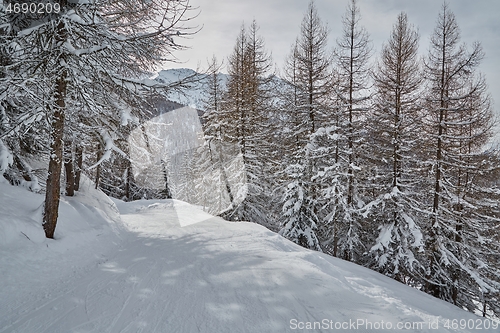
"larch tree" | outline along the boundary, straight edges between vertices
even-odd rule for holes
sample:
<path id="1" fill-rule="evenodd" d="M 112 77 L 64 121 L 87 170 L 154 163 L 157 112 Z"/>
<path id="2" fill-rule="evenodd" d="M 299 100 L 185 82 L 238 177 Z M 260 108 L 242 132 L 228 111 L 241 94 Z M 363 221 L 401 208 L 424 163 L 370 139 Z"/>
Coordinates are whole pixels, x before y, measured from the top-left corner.
<path id="1" fill-rule="evenodd" d="M 331 91 L 331 56 L 327 49 L 328 29 L 322 22 L 317 11 L 314 1 L 311 1 L 301 24 L 301 30 L 294 49 L 293 55 L 296 62 L 295 85 L 297 89 L 297 96 L 299 111 L 307 117 L 306 130 L 307 138 L 317 129 L 325 118 L 327 111 L 325 108 L 326 101 Z"/>
<path id="2" fill-rule="evenodd" d="M 60 179 L 63 159 L 65 124 L 71 118 L 71 114 L 78 112 L 92 124 L 101 136 L 114 130 L 106 127 L 107 119 L 120 118 L 124 110 L 117 105 L 123 104 L 139 110 L 149 92 L 166 87 L 143 78 L 164 60 L 176 60 L 172 52 L 184 48 L 174 40 L 194 31 L 185 24 L 191 18 L 188 14 L 191 8 L 188 0 L 116 1 L 71 1 L 61 0 L 56 2 L 58 10 L 40 17 L 25 16 L 26 23 L 20 28 L 14 15 L 1 15 L 4 30 L 1 44 L 15 46 L 10 53 L 11 64 L 5 76 L 1 78 L 2 93 L 25 102 L 17 111 L 16 119 L 7 132 L 14 131 L 21 125 L 35 124 L 36 119 L 47 119 L 49 130 L 49 140 L 48 155 L 49 163 L 43 219 L 43 227 L 48 238 L 53 238 L 58 216 L 60 193 Z"/>
<path id="3" fill-rule="evenodd" d="M 206 85 L 207 96 L 204 102 L 204 108 L 205 112 L 203 118 L 204 135 L 207 145 L 211 162 L 210 168 L 219 176 L 218 184 L 220 184 L 219 195 L 219 203 L 224 202 L 222 194 L 227 192 L 229 202 L 229 209 L 232 209 L 234 205 L 234 190 L 229 181 L 227 165 L 231 161 L 228 158 L 231 144 L 227 133 L 230 133 L 232 129 L 231 124 L 227 122 L 228 118 L 225 112 L 227 111 L 224 107 L 224 97 L 226 93 L 226 88 L 219 72 L 221 66 L 214 55 L 211 61 L 210 66 L 210 70 Z M 221 205 L 218 213 L 225 211 L 228 207 L 223 207 Z"/>
<path id="4" fill-rule="evenodd" d="M 247 77 L 244 90 L 244 98 L 247 102 L 248 116 L 248 127 L 249 138 L 246 149 L 247 158 L 245 164 L 248 186 L 248 199 L 244 201 L 244 209 L 249 217 L 264 224 L 268 224 L 266 211 L 269 209 L 268 205 L 272 179 L 269 175 L 271 152 L 274 148 L 271 137 L 273 125 L 270 120 L 273 107 L 274 74 L 271 54 L 267 52 L 263 38 L 258 34 L 259 28 L 255 20 L 249 25 L 245 59 Z"/>
<path id="5" fill-rule="evenodd" d="M 370 114 L 370 121 L 367 125 L 371 138 L 369 150 L 373 157 L 369 163 L 377 170 L 374 179 L 364 186 L 369 188 L 374 198 L 366 207 L 365 214 L 378 223 L 379 233 L 377 240 L 370 250 L 375 260 L 375 269 L 402 282 L 416 285 L 420 283 L 423 264 L 419 258 L 423 248 L 423 236 L 419 226 L 421 217 L 419 212 L 423 209 L 420 203 L 423 199 L 418 193 L 421 175 L 418 168 L 416 151 L 420 149 L 421 113 L 420 109 L 423 78 L 418 51 L 419 36 L 416 30 L 409 22 L 406 13 L 400 13 L 393 27 L 389 40 L 382 49 L 380 60 L 373 75 L 375 88 L 375 93 Z"/>
<path id="6" fill-rule="evenodd" d="M 305 170 L 304 166 L 300 164 L 293 164 L 287 167 L 285 171 L 290 180 L 285 191 L 284 197 L 283 212 L 286 221 L 279 233 L 284 237 L 303 247 L 322 252 L 319 239 L 316 234 L 317 224 L 317 220 L 314 211 L 312 211 L 313 204 L 311 201 L 311 196 L 308 191 L 308 187 L 303 182 Z"/>
<path id="7" fill-rule="evenodd" d="M 316 233 L 318 226 L 318 204 L 320 185 L 313 181 L 313 175 L 317 167 L 318 160 L 308 152 L 307 146 L 311 137 L 327 118 L 329 110 L 327 106 L 332 87 L 331 56 L 327 50 L 328 30 L 319 17 L 314 1 L 311 1 L 301 24 L 301 31 L 288 59 L 285 71 L 285 79 L 287 83 L 289 100 L 288 105 L 287 126 L 288 130 L 286 142 L 290 145 L 289 152 L 289 161 L 294 164 L 284 170 L 289 182 L 285 188 L 283 210 L 285 217 L 280 233 L 284 236 L 303 246 L 314 249 L 320 249 Z"/>
<path id="8" fill-rule="evenodd" d="M 229 78 L 227 84 L 227 90 L 224 100 L 224 113 L 235 130 L 228 133 L 229 140 L 238 144 L 245 167 L 245 192 L 240 203 L 226 217 L 236 220 L 249 220 L 265 224 L 267 219 L 264 210 L 267 202 L 266 196 L 269 192 L 267 159 L 269 147 L 266 143 L 269 132 L 267 128 L 270 110 L 272 106 L 271 92 L 272 78 L 272 62 L 271 57 L 265 49 L 264 40 L 258 34 L 258 26 L 254 20 L 248 30 L 242 26 L 233 52 L 229 58 L 228 67 Z"/>
<path id="9" fill-rule="evenodd" d="M 299 161 L 302 148 L 306 143 L 308 123 L 307 119 L 301 111 L 300 94 L 298 83 L 299 78 L 298 59 L 299 53 L 297 46 L 298 40 L 292 46 L 290 53 L 287 57 L 284 69 L 284 74 L 282 78 L 285 83 L 281 98 L 282 103 L 281 108 L 285 111 L 280 120 L 287 125 L 283 135 L 283 140 L 281 144 L 286 147 L 287 152 L 284 157 L 287 162 L 294 163 Z"/>
<path id="10" fill-rule="evenodd" d="M 13 158 L 12 168 L 5 170 L 4 176 L 13 184 L 22 184 L 33 191 L 42 190 L 37 178 L 27 160 L 32 157 L 39 157 L 41 152 L 48 143 L 48 123 L 42 115 L 32 119 L 27 113 L 22 111 L 25 101 L 12 93 L 13 86 L 0 84 L 0 139 Z M 1 80 L 7 81 L 11 74 L 15 59 L 20 53 L 20 45 L 11 42 L 18 32 L 30 26 L 30 16 L 19 13 L 8 12 L 6 7 L 2 7 L 2 14 L 0 14 L 0 22 L 4 23 L 0 29 L 0 76 Z M 4 2 L 3 6 L 9 5 Z M 36 128 L 32 127 L 36 123 Z"/>
<path id="11" fill-rule="evenodd" d="M 243 24 L 238 35 L 232 52 L 228 59 L 228 79 L 226 85 L 226 90 L 223 96 L 222 113 L 223 117 L 219 117 L 217 126 L 221 128 L 221 148 L 227 147 L 230 151 L 234 147 L 244 155 L 246 144 L 246 130 L 247 114 L 244 105 L 243 93 L 245 72 L 244 71 L 245 54 L 247 34 L 244 24 Z M 238 170 L 239 175 L 234 175 L 239 182 L 237 188 L 242 190 L 235 193 L 231 192 L 230 200 L 231 204 L 228 210 L 225 211 L 223 216 L 228 219 L 238 219 L 238 217 L 231 217 L 235 212 L 237 207 L 237 203 L 241 203 L 241 197 L 246 196 L 247 190 L 246 183 L 247 185 L 246 173 L 241 172 L 245 170 Z M 230 176 L 227 172 L 225 176 Z M 244 165 L 246 160 L 243 160 Z"/>
<path id="12" fill-rule="evenodd" d="M 343 33 L 337 41 L 337 46 L 335 50 L 336 79 L 336 89 L 341 118 L 340 123 L 343 129 L 342 134 L 346 138 L 340 154 L 345 157 L 347 170 L 343 171 L 347 174 L 346 208 L 344 212 L 339 242 L 340 246 L 340 255 L 347 260 L 357 260 L 356 256 L 364 251 L 361 240 L 359 219 L 355 215 L 362 202 L 358 189 L 361 152 L 360 148 L 363 144 L 363 137 L 364 125 L 366 121 L 367 103 L 370 97 L 368 90 L 370 71 L 368 67 L 372 48 L 367 31 L 360 24 L 360 11 L 355 0 L 351 0 L 343 17 Z"/>
<path id="13" fill-rule="evenodd" d="M 470 51 L 460 41 L 460 31 L 454 15 L 451 11 L 448 4 L 444 3 L 431 39 L 430 51 L 424 63 L 428 87 L 427 100 L 425 110 L 425 126 L 428 151 L 428 164 L 431 166 L 429 184 L 431 196 L 429 200 L 430 219 L 427 228 L 427 254 L 428 258 L 427 283 L 423 289 L 434 296 L 446 300 L 470 311 L 476 311 L 479 304 L 484 304 L 485 309 L 489 299 L 498 298 L 499 282 L 493 276 L 498 276 L 498 266 L 491 262 L 492 256 L 498 246 L 489 229 L 498 223 L 498 207 L 490 204 L 488 198 L 492 193 L 481 186 L 481 180 L 491 169 L 488 156 L 484 150 L 484 144 L 491 137 L 492 119 L 492 110 L 486 90 L 485 78 L 479 74 L 477 68 L 483 57 L 483 52 L 479 43 L 475 43 Z M 491 303 L 492 310 L 499 311 Z"/>

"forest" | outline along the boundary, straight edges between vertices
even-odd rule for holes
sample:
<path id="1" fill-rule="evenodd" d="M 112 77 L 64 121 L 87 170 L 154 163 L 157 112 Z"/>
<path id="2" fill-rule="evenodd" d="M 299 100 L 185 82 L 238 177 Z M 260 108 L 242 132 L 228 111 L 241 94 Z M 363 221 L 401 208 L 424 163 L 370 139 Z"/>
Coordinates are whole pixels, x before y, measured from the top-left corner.
<path id="1" fill-rule="evenodd" d="M 500 157 L 492 140 L 496 126 L 496 115 L 485 77 L 478 68 L 485 55 L 479 42 L 469 46 L 461 42 L 459 25 L 448 3 L 441 6 L 426 54 L 422 55 L 418 29 L 403 11 L 397 18 L 379 54 L 375 54 L 356 0 L 346 0 L 342 34 L 335 45 L 327 45 L 329 31 L 312 0 L 300 24 L 300 33 L 290 49 L 284 68 L 275 68 L 256 21 L 240 28 L 232 53 L 221 61 L 214 57 L 207 69 L 173 82 L 150 79 L 160 64 L 175 60 L 174 53 L 183 49 L 182 38 L 196 38 L 197 27 L 191 23 L 197 12 L 187 0 L 73 1 L 61 0 L 59 14 L 7 13 L 4 1 L 0 29 L 0 173 L 9 183 L 45 194 L 43 222 L 46 237 L 54 238 L 60 195 L 72 196 L 78 191 L 82 172 L 109 196 L 128 201 L 145 198 L 169 198 L 208 203 L 213 213 L 227 220 L 255 222 L 308 249 L 315 250 L 367 267 L 461 308 L 490 318 L 500 316 Z M 199 112 L 203 133 L 200 146 L 180 152 L 176 161 L 154 156 L 154 142 L 145 134 L 148 121 L 183 106 L 171 98 L 173 92 L 181 94 L 195 86 L 203 87 L 205 97 Z M 161 182 L 161 186 L 146 186 L 133 171 L 138 159 L 157 159 L 149 184 Z M 174 173 L 184 181 L 174 186 L 169 179 Z M 144 151 L 140 158 L 132 156 L 133 149 Z M 220 74 L 224 62 L 227 74 Z"/>

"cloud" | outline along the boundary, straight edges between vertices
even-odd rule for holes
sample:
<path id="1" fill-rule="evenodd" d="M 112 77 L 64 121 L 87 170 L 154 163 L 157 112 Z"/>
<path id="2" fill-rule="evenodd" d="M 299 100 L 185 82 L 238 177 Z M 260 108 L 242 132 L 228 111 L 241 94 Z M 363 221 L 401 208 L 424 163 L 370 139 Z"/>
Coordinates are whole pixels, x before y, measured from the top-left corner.
<path id="1" fill-rule="evenodd" d="M 272 52 L 274 62 L 281 68 L 293 42 L 299 34 L 301 22 L 309 1 L 305 0 L 191 0 L 193 6 L 198 6 L 202 12 L 196 20 L 199 25 L 203 25 L 203 29 L 186 43 L 192 48 L 177 54 L 178 58 L 185 62 L 178 64 L 165 64 L 165 68 L 174 67 L 183 67 L 196 68 L 198 64 L 204 65 L 214 54 L 221 60 L 226 60 L 232 50 L 240 28 L 243 22 L 248 25 L 254 18 L 260 27 L 260 33 L 264 38 L 268 51 Z M 499 66 L 500 52 L 500 21 L 497 16 L 500 11 L 500 2 L 496 0 L 450 0 L 449 4 L 456 17 L 462 32 L 463 41 L 469 44 L 477 40 L 481 41 L 486 55 L 485 59 L 480 68 L 486 74 L 493 97 L 500 103 L 500 70 Z M 421 36 L 420 50 L 423 55 L 427 52 L 430 38 L 442 5 L 442 1 L 428 0 L 358 0 L 362 18 L 361 23 L 369 32 L 374 45 L 375 57 L 380 52 L 382 45 L 387 39 L 398 14 L 402 11 L 407 12 L 410 22 L 417 27 Z M 318 11 L 324 23 L 327 23 L 330 30 L 329 47 L 333 48 L 342 31 L 341 19 L 349 0 L 316 0 Z"/>

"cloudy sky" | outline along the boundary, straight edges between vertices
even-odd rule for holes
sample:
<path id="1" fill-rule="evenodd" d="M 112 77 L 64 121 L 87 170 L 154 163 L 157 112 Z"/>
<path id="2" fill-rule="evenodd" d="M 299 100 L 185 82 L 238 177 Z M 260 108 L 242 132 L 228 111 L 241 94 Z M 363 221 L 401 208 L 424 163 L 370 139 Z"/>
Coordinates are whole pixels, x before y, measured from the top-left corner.
<path id="1" fill-rule="evenodd" d="M 267 50 L 271 52 L 278 69 L 281 70 L 292 43 L 299 34 L 301 22 L 310 0 L 191 0 L 192 6 L 198 7 L 199 16 L 192 22 L 203 28 L 192 39 L 183 41 L 191 49 L 176 54 L 181 63 L 175 64 L 166 64 L 164 68 L 185 67 L 194 69 L 199 65 L 206 68 L 207 60 L 215 54 L 219 60 L 226 60 L 231 52 L 242 23 L 249 24 L 254 18 L 260 27 L 260 35 L 264 38 Z M 462 33 L 462 41 L 470 45 L 475 41 L 480 41 L 486 54 L 480 69 L 486 76 L 490 92 L 496 102 L 495 109 L 500 112 L 500 0 L 448 0 L 450 7 L 455 14 Z M 382 45 L 387 39 L 398 14 L 403 10 L 407 13 L 410 21 L 418 28 L 421 37 L 420 44 L 420 52 L 425 55 L 429 46 L 429 40 L 442 4 L 440 0 L 357 0 L 361 13 L 361 24 L 368 30 L 373 43 L 374 55 L 378 56 Z M 341 18 L 345 11 L 348 0 L 315 0 L 318 11 L 324 23 L 328 25 L 330 32 L 329 46 L 332 50 L 342 30 Z"/>

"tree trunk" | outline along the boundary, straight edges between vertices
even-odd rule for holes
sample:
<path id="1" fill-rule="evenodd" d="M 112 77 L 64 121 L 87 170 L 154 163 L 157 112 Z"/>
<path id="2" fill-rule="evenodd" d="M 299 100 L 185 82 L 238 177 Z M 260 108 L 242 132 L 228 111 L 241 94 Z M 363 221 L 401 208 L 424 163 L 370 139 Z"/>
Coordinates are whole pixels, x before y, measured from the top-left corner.
<path id="1" fill-rule="evenodd" d="M 350 208 L 354 205 L 354 168 L 353 170 L 354 158 L 353 154 L 354 146 L 353 110 L 354 98 L 354 61 L 355 25 L 355 21 L 353 21 L 350 26 L 351 31 L 350 35 L 349 66 L 349 89 L 348 110 L 348 134 L 347 136 L 349 153 L 348 158 L 348 182 L 347 203 Z"/>
<path id="2" fill-rule="evenodd" d="M 83 149 L 81 146 L 77 145 L 75 153 L 76 155 L 76 170 L 74 170 L 75 177 L 74 182 L 74 190 L 79 192 L 79 188 L 81 175 L 83 160 Z"/>
<path id="3" fill-rule="evenodd" d="M 224 157 L 222 148 L 222 144 L 221 135 L 219 131 L 219 142 L 217 147 L 219 155 L 220 167 L 221 174 L 222 176 L 222 180 L 228 193 L 231 207 L 233 207 L 234 197 L 227 175 L 224 165 Z"/>
<path id="4" fill-rule="evenodd" d="M 74 196 L 75 188 L 75 179 L 73 162 L 73 158 L 71 148 L 71 143 L 68 139 L 68 141 L 65 141 L 64 148 L 64 164 L 66 180 L 66 195 L 69 196 Z"/>
<path id="5" fill-rule="evenodd" d="M 61 64 L 60 69 L 60 73 L 56 83 L 56 89 L 54 93 L 55 103 L 55 107 L 53 111 L 50 136 L 51 138 L 51 143 L 49 151 L 49 164 L 44 207 L 43 223 L 43 227 L 47 238 L 54 238 L 54 234 L 57 222 L 60 197 L 60 181 L 63 158 L 63 139 L 65 110 L 66 106 L 65 101 L 67 86 L 67 71 Z M 59 43 L 65 42 L 67 34 L 64 21 L 60 21 L 56 29 L 55 40 Z M 60 64 L 65 63 L 64 55 L 60 60 Z"/>
<path id="6" fill-rule="evenodd" d="M 128 201 L 132 201 L 131 183 L 133 178 L 132 177 L 132 170 L 131 163 L 129 162 L 127 163 L 129 164 L 126 170 L 125 190 L 125 197 L 127 200 Z"/>
<path id="7" fill-rule="evenodd" d="M 63 71 L 57 81 L 56 85 L 57 89 L 55 94 L 56 102 L 56 107 L 53 113 L 52 122 L 50 154 L 45 200 L 43 222 L 43 227 L 47 238 L 54 238 L 54 234 L 57 222 L 60 197 L 60 182 L 63 153 L 63 142 L 64 120 L 66 84 L 66 72 Z"/>
<path id="8" fill-rule="evenodd" d="M 166 199 L 172 199 L 172 196 L 168 181 L 168 172 L 165 161 L 162 158 L 161 163 L 163 169 L 163 173 L 165 184 L 164 195 L 165 193 Z"/>
<path id="9" fill-rule="evenodd" d="M 96 169 L 95 187 L 95 189 L 97 189 L 99 188 L 100 174 L 101 168 L 101 164 L 99 164 Z M 98 147 L 98 152 L 97 161 L 100 161 L 101 157 L 102 159 L 102 154 L 103 154 L 101 150 L 102 146 L 99 142 Z"/>

